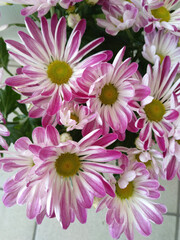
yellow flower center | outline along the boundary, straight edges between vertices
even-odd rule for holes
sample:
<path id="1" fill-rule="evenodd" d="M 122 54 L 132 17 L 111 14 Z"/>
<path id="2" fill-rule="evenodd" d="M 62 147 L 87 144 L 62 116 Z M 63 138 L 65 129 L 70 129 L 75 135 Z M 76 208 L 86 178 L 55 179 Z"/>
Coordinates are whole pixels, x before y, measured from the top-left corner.
<path id="1" fill-rule="evenodd" d="M 76 121 L 76 123 L 79 123 L 79 117 L 75 114 L 71 113 L 70 119 L 71 117 L 71 119 Z"/>
<path id="2" fill-rule="evenodd" d="M 160 63 L 162 63 L 165 57 L 166 56 L 161 55 L 163 54 L 158 54 L 157 52 L 157 54 L 160 58 Z"/>
<path id="3" fill-rule="evenodd" d="M 73 72 L 71 68 L 67 63 L 63 61 L 56 60 L 52 62 L 48 65 L 47 74 L 52 83 L 55 83 L 59 85 L 66 83 L 67 83 L 72 75 Z"/>
<path id="4" fill-rule="evenodd" d="M 66 177 L 70 177 L 76 174 L 78 171 L 80 167 L 80 161 L 79 157 L 75 154 L 67 153 L 63 153 L 65 154 L 61 154 L 56 160 L 55 164 L 56 172 L 61 176 Z"/>
<path id="5" fill-rule="evenodd" d="M 168 10 L 164 7 L 159 7 L 161 8 L 151 10 L 152 15 L 156 18 L 161 20 L 160 21 L 160 22 L 164 21 L 168 22 L 170 19 L 170 14 Z"/>
<path id="6" fill-rule="evenodd" d="M 112 84 L 106 84 L 102 89 L 101 93 L 99 97 L 99 98 L 102 103 L 103 104 L 107 105 L 111 105 L 115 103 L 118 97 L 118 92 L 116 87 Z"/>
<path id="7" fill-rule="evenodd" d="M 132 196 L 134 192 L 134 186 L 133 182 L 129 182 L 129 183 L 126 188 L 122 189 L 120 188 L 117 182 L 116 181 L 116 186 L 115 184 L 116 189 L 115 192 L 117 197 L 121 198 L 122 199 L 127 199 L 131 197 L 132 197 Z"/>
<path id="8" fill-rule="evenodd" d="M 118 20 L 123 23 L 124 22 L 123 17 L 119 17 Z"/>
<path id="9" fill-rule="evenodd" d="M 175 141 L 180 145 L 180 139 L 178 140 Z"/>
<path id="10" fill-rule="evenodd" d="M 145 106 L 144 109 L 145 112 L 147 117 L 150 121 L 154 121 L 157 122 L 161 121 L 165 113 L 165 108 L 163 104 L 158 100 L 153 99 L 153 101 Z"/>
<path id="11" fill-rule="evenodd" d="M 142 162 L 139 157 L 141 153 L 137 154 L 135 154 L 135 159 L 139 162 L 144 163 L 146 167 L 147 168 L 151 167 L 151 160 L 149 160 L 146 162 Z"/>

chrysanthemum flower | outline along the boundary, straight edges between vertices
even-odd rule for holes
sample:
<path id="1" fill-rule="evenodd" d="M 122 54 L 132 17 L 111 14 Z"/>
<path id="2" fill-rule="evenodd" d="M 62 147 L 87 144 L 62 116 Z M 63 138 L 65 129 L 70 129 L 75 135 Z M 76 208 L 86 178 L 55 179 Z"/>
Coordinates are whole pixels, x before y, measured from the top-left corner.
<path id="1" fill-rule="evenodd" d="M 85 125 L 95 119 L 96 115 L 96 113 L 92 113 L 86 106 L 80 105 L 73 102 L 64 102 L 66 103 L 62 104 L 62 107 L 59 112 L 58 116 L 60 124 L 65 125 L 63 126 L 67 127 L 67 131 L 71 131 L 74 129 L 83 129 Z"/>
<path id="2" fill-rule="evenodd" d="M 175 78 L 179 67 L 179 64 L 171 68 L 170 58 L 168 56 L 164 59 L 162 64 L 157 60 L 153 68 L 149 65 L 147 69 L 147 73 L 144 77 L 144 81 L 146 81 L 146 85 L 150 87 L 151 91 L 151 94 L 141 102 L 141 106 L 137 107 L 137 110 L 140 116 L 140 117 L 136 122 L 136 127 L 141 129 L 139 137 L 140 137 L 140 140 L 144 142 L 145 150 L 149 144 L 152 138 L 152 132 L 153 132 L 156 140 L 161 150 L 164 151 L 166 150 L 168 137 L 172 136 L 174 129 L 173 122 L 178 118 L 179 114 L 177 110 L 175 110 L 176 107 L 174 103 L 174 97 L 173 92 L 180 83 L 180 79 L 175 82 Z"/>
<path id="3" fill-rule="evenodd" d="M 174 123 L 175 129 L 173 136 L 168 139 L 168 149 L 165 154 L 163 163 L 164 165 L 164 172 L 165 170 L 167 180 L 170 180 L 174 178 L 177 173 L 177 175 L 180 180 L 180 116 L 179 116 Z M 179 112 L 180 114 L 180 106 L 178 106 L 177 109 Z"/>
<path id="4" fill-rule="evenodd" d="M 80 142 L 69 141 L 62 143 L 57 146 L 49 146 L 41 149 L 39 155 L 43 162 L 36 171 L 36 174 L 41 178 L 43 182 L 46 181 L 48 191 L 47 195 L 46 210 L 47 215 L 51 217 L 54 213 L 58 220 L 62 223 L 63 228 L 67 228 L 74 219 L 75 215 L 81 223 L 85 223 L 87 215 L 86 208 L 90 208 L 92 206 L 94 197 L 104 197 L 107 193 L 112 196 L 114 196 L 114 192 L 105 178 L 99 173 L 107 173 L 111 172 L 118 173 L 122 173 L 122 169 L 120 167 L 104 163 L 117 159 L 121 153 L 114 150 L 107 150 L 104 148 L 113 142 L 118 138 L 115 134 L 109 134 L 100 138 L 101 132 L 100 130 L 94 130 L 79 141 Z"/>
<path id="5" fill-rule="evenodd" d="M 159 177 L 165 179 L 165 176 L 163 166 L 163 155 L 159 150 L 155 149 L 155 144 L 152 140 L 150 143 L 150 144 L 147 149 L 144 149 L 144 145 L 142 141 L 138 138 L 137 138 L 135 142 L 136 148 L 116 147 L 116 149 L 122 152 L 127 153 L 128 157 L 129 160 L 133 162 L 137 161 L 145 164 L 146 168 L 149 172 L 150 176 L 150 178 L 159 180 Z"/>
<path id="6" fill-rule="evenodd" d="M 31 15 L 32 14 L 36 12 L 38 12 L 38 17 L 42 17 L 43 16 L 49 11 L 51 7 L 56 5 L 57 4 L 59 0 L 28 0 L 4 0 L 4 2 L 8 3 L 17 4 L 31 5 L 21 10 L 21 14 L 25 16 Z"/>
<path id="7" fill-rule="evenodd" d="M 155 29 L 156 26 L 158 29 L 162 29 L 163 28 L 167 30 L 176 35 L 180 36 L 180 21 L 179 17 L 180 13 L 180 8 L 177 8 L 176 10 L 176 5 L 178 2 L 178 0 L 161 0 L 163 1 L 155 0 L 148 0 L 148 4 L 145 7 L 146 11 L 147 9 L 147 13 L 149 20 L 149 22 L 146 27 L 145 25 L 145 30 L 148 34 L 149 33 Z"/>
<path id="8" fill-rule="evenodd" d="M 96 19 L 99 26 L 105 28 L 107 33 L 114 36 L 117 35 L 118 32 L 132 27 L 136 20 L 136 16 L 138 11 L 136 7 L 133 5 L 128 3 L 124 4 L 120 2 L 119 3 L 118 5 L 112 4 L 108 2 L 105 2 L 103 5 L 102 10 L 106 17 L 106 20 L 102 19 Z"/>
<path id="9" fill-rule="evenodd" d="M 176 36 L 170 33 L 166 33 L 166 32 L 162 30 L 156 31 L 155 30 L 151 33 L 145 34 L 145 45 L 143 46 L 143 50 L 142 54 L 145 59 L 152 63 L 155 63 L 156 59 L 159 58 L 161 63 L 165 57 L 165 56 L 169 56 L 171 60 L 171 64 L 174 65 L 180 62 L 180 47 L 178 47 L 178 45 L 179 37 Z M 180 69 L 180 67 L 178 71 L 179 73 Z"/>
<path id="10" fill-rule="evenodd" d="M 112 51 L 103 51 L 82 60 L 81 59 L 89 52 L 103 42 L 104 38 L 97 39 L 84 46 L 83 48 L 79 50 L 81 40 L 85 30 L 86 24 L 85 20 L 81 20 L 76 26 L 72 32 L 66 45 L 66 21 L 63 16 L 58 22 L 56 14 L 51 18 L 51 27 L 43 16 L 41 22 L 42 27 L 41 31 L 31 18 L 26 18 L 26 22 L 27 28 L 31 36 L 21 31 L 18 33 L 22 40 L 22 44 L 12 40 L 8 40 L 6 41 L 16 53 L 10 52 L 11 56 L 19 63 L 23 66 L 22 70 L 23 74 L 11 77 L 6 80 L 6 84 L 16 88 L 16 90 L 29 97 L 26 99 L 21 101 L 21 103 L 32 103 L 37 107 L 39 107 L 45 110 L 47 115 L 51 116 L 57 113 L 61 107 L 62 101 L 70 101 L 72 98 L 72 89 L 76 90 L 76 79 L 80 77 L 86 67 L 93 66 L 99 62 L 108 60 L 112 55 Z M 37 111 L 37 117 L 39 117 L 39 113 Z"/>
<path id="11" fill-rule="evenodd" d="M 144 164 L 137 162 L 129 164 L 131 162 L 127 162 L 123 160 L 119 160 L 119 165 L 123 164 L 124 168 L 124 173 L 121 175 L 119 180 L 116 180 L 112 175 L 111 179 L 111 183 L 115 190 L 116 195 L 114 198 L 107 196 L 101 200 L 100 204 L 97 208 L 97 212 L 106 207 L 108 208 L 106 217 L 106 221 L 109 226 L 109 231 L 111 235 L 114 239 L 118 239 L 123 232 L 125 234 L 128 240 L 134 240 L 134 228 L 136 228 L 141 235 L 148 236 L 152 233 L 151 222 L 158 224 L 161 224 L 163 221 L 162 213 L 166 213 L 166 209 L 164 205 L 156 203 L 152 200 L 159 198 L 160 194 L 158 190 L 159 185 L 158 181 L 153 179 L 149 179 L 149 174 L 146 169 Z"/>
<path id="12" fill-rule="evenodd" d="M 108 63 L 103 63 L 98 65 L 94 68 L 90 67 L 85 70 L 83 74 L 83 78 L 78 82 L 80 90 L 84 93 L 89 95 L 89 100 L 87 101 L 87 105 L 92 112 L 96 112 L 100 117 L 99 123 L 99 127 L 102 122 L 103 134 L 110 132 L 109 131 L 109 127 L 120 132 L 120 133 L 124 133 L 127 128 L 128 123 L 132 120 L 132 112 L 128 105 L 128 101 L 130 101 L 134 96 L 134 88 L 130 81 L 132 76 L 136 71 L 138 66 L 137 63 L 133 63 L 129 64 L 130 59 L 126 59 L 123 63 L 122 59 L 124 55 L 125 47 L 119 51 L 112 64 Z"/>
<path id="13" fill-rule="evenodd" d="M 28 137 L 23 137 L 17 140 L 14 145 L 16 152 L 7 151 L 3 151 L 5 157 L 1 158 L 0 162 L 3 163 L 3 170 L 9 172 L 13 171 L 17 171 L 15 175 L 6 181 L 3 187 L 4 192 L 3 198 L 3 202 L 5 206 L 10 207 L 16 204 L 20 205 L 25 204 L 27 205 L 27 217 L 31 219 L 36 218 L 39 224 L 42 220 L 41 215 L 44 210 L 44 199 L 46 199 L 47 191 L 47 187 L 41 188 L 40 182 L 42 185 L 42 180 L 38 182 L 38 178 L 35 171 L 42 161 L 38 156 L 38 151 L 47 144 L 53 145 L 53 142 L 55 145 L 55 139 L 51 136 L 55 133 L 50 125 L 46 130 L 41 127 L 36 128 L 33 132 L 32 136 L 33 142 L 30 141 Z M 45 132 L 46 131 L 47 139 L 44 138 Z M 32 146 L 33 151 L 30 150 L 31 146 Z M 36 144 L 36 148 L 33 144 Z"/>
<path id="14" fill-rule="evenodd" d="M 47 128 L 38 127 L 32 133 L 33 142 L 25 137 L 19 139 L 15 144 L 16 153 L 12 153 L 7 151 L 2 151 L 10 156 L 1 159 L 0 162 L 3 163 L 3 169 L 6 171 L 18 170 L 15 176 L 10 179 L 5 183 L 4 188 L 5 193 L 3 197 L 3 201 L 6 206 L 11 206 L 16 203 L 21 204 L 27 203 L 27 216 L 31 219 L 35 217 L 40 224 L 45 215 L 52 217 L 56 216 L 59 221 L 62 222 L 63 228 L 67 228 L 71 222 L 73 222 L 76 216 L 81 223 L 86 223 L 87 213 L 86 209 L 92 206 L 94 196 L 103 197 L 107 194 L 114 197 L 114 192 L 108 182 L 100 173 L 107 173 L 111 172 L 120 174 L 124 171 L 120 167 L 105 163 L 119 158 L 121 153 L 114 150 L 107 150 L 104 148 L 114 142 L 117 138 L 117 134 L 111 134 L 101 137 L 101 130 L 95 130 L 80 140 L 78 143 L 70 140 L 66 142 L 60 142 L 60 136 L 57 130 L 51 126 L 47 126 Z"/>

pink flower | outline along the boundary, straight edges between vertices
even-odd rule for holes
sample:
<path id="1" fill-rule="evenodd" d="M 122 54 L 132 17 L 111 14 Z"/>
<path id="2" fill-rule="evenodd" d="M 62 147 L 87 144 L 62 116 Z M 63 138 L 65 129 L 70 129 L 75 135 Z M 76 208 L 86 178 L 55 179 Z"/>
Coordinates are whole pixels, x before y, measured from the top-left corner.
<path id="1" fill-rule="evenodd" d="M 177 46 L 179 39 L 180 38 L 174 35 L 175 34 L 167 33 L 162 30 L 156 31 L 154 30 L 153 32 L 145 34 L 145 45 L 143 46 L 143 50 L 142 54 L 145 59 L 154 64 L 157 58 L 160 59 L 161 64 L 162 62 L 166 55 L 170 57 L 172 66 L 175 65 L 180 62 L 180 47 Z M 180 72 L 180 68 L 179 66 L 178 72 Z"/>
<path id="2" fill-rule="evenodd" d="M 136 127 L 141 128 L 139 138 L 144 144 L 146 150 L 152 138 L 152 132 L 153 132 L 156 140 L 161 150 L 165 151 L 167 147 L 167 141 L 168 137 L 172 136 L 174 129 L 173 122 L 178 118 L 179 114 L 174 103 L 174 97 L 173 93 L 179 84 L 180 80 L 175 81 L 176 74 L 179 67 L 179 64 L 171 68 L 170 57 L 166 56 L 163 61 L 162 66 L 157 60 L 152 70 L 150 64 L 147 69 L 147 74 L 145 75 L 143 80 L 146 85 L 150 87 L 152 93 L 141 102 L 141 106 L 137 106 L 137 110 L 140 116 L 140 117 L 136 122 Z"/>
<path id="3" fill-rule="evenodd" d="M 86 106 L 80 105 L 73 102 L 64 102 L 64 103 L 58 114 L 58 116 L 60 123 L 66 127 L 67 127 L 67 131 L 71 131 L 74 129 L 83 129 L 85 125 L 95 119 L 96 115 L 96 113 L 92 113 Z"/>
<path id="4" fill-rule="evenodd" d="M 133 99 L 135 91 L 133 84 L 131 84 L 132 75 L 136 72 L 138 66 L 137 63 L 133 63 L 129 64 L 130 60 L 129 58 L 122 62 L 123 55 L 124 57 L 125 48 L 122 48 L 116 56 L 112 64 L 108 63 L 104 63 L 100 64 L 95 67 L 90 67 L 85 70 L 83 74 L 83 78 L 77 81 L 81 92 L 89 96 L 89 100 L 87 101 L 87 105 L 92 112 L 96 112 L 98 114 L 97 119 L 97 126 L 102 126 L 103 134 L 108 133 L 110 127 L 114 130 L 119 132 L 124 133 L 127 128 L 128 124 L 132 118 L 132 111 L 128 105 L 128 102 Z"/>
<path id="5" fill-rule="evenodd" d="M 5 157 L 0 160 L 3 164 L 3 169 L 6 171 L 18 170 L 15 176 L 6 182 L 4 186 L 5 193 L 3 197 L 3 201 L 6 206 L 11 206 L 16 203 L 21 204 L 27 204 L 27 215 L 30 219 L 35 218 L 40 224 L 45 215 L 49 217 L 56 217 L 62 224 L 63 228 L 67 228 L 70 223 L 74 221 L 76 216 L 81 223 L 86 223 L 87 213 L 86 209 L 92 206 L 94 197 L 103 197 L 107 194 L 114 197 L 114 192 L 108 182 L 100 173 L 115 173 L 120 174 L 124 171 L 118 166 L 106 163 L 121 157 L 121 153 L 114 150 L 108 150 L 104 148 L 114 142 L 117 138 L 117 134 L 110 134 L 101 137 L 101 130 L 95 130 L 87 135 L 78 142 L 70 140 L 66 142 L 60 142 L 60 136 L 57 130 L 51 126 L 47 126 L 46 129 L 41 127 L 36 128 L 33 132 L 33 142 L 25 137 L 19 139 L 15 144 L 16 153 L 12 153 L 4 151 L 10 157 Z"/>
<path id="6" fill-rule="evenodd" d="M 101 27 L 105 28 L 107 33 L 114 36 L 117 35 L 118 32 L 130 28 L 134 25 L 138 11 L 136 7 L 133 4 L 129 4 L 127 1 L 126 4 L 120 2 L 117 4 L 112 4 L 108 2 L 105 2 L 103 5 L 102 10 L 106 17 L 106 20 L 102 19 L 97 19 L 97 24 Z"/>
<path id="7" fill-rule="evenodd" d="M 66 44 L 66 21 L 63 16 L 58 22 L 56 14 L 51 18 L 51 25 L 48 24 L 46 18 L 42 17 L 41 23 L 42 27 L 41 31 L 31 18 L 26 18 L 26 22 L 27 28 L 31 36 L 23 32 L 18 32 L 23 42 L 22 44 L 12 40 L 8 40 L 6 41 L 16 53 L 10 52 L 11 56 L 20 64 L 23 66 L 22 70 L 23 74 L 11 77 L 6 80 L 6 84 L 12 86 L 19 92 L 27 96 L 27 99 L 21 101 L 21 103 L 32 103 L 36 109 L 41 109 L 41 111 L 34 111 L 34 117 L 40 117 L 39 115 L 49 118 L 53 117 L 60 109 L 62 104 L 62 100 L 69 102 L 73 97 L 72 90 L 77 91 L 76 82 L 77 78 L 81 77 L 84 70 L 89 66 L 93 66 L 102 61 L 108 60 L 112 55 L 111 51 L 103 51 L 81 60 L 86 54 L 103 42 L 104 38 L 100 38 L 93 41 L 79 50 L 80 45 L 86 26 L 85 20 L 81 20 L 76 26 L 72 32 Z"/>
<path id="8" fill-rule="evenodd" d="M 52 6 L 56 6 L 59 0 L 28 0 L 28 3 L 27 0 L 4 0 L 2 1 L 9 3 L 18 4 L 31 5 L 21 10 L 21 14 L 25 16 L 31 15 L 32 14 L 36 12 L 38 12 L 38 17 L 42 17 L 43 16 L 49 11 Z"/>
<path id="9" fill-rule="evenodd" d="M 166 178 L 167 180 L 171 180 L 175 177 L 176 173 L 178 177 L 180 180 L 180 115 L 174 123 L 175 129 L 173 136 L 171 136 L 168 140 L 168 149 L 165 154 L 163 163 L 164 167 L 164 170 L 166 174 Z M 180 113 L 180 106 L 178 106 L 177 109 Z"/>
<path id="10" fill-rule="evenodd" d="M 149 173 L 145 168 L 144 164 L 136 162 L 131 164 L 130 163 L 127 158 L 122 155 L 122 159 L 119 160 L 119 164 L 123 166 L 124 172 L 119 179 L 111 176 L 111 185 L 115 190 L 116 196 L 113 198 L 109 196 L 104 197 L 97 208 L 97 212 L 106 207 L 107 207 L 106 221 L 109 226 L 109 231 L 111 235 L 114 239 L 118 239 L 123 232 L 126 235 L 127 239 L 132 240 L 134 239 L 134 226 L 138 231 L 139 233 L 145 236 L 149 236 L 152 232 L 151 225 L 151 221 L 157 224 L 161 224 L 163 221 L 162 213 L 166 213 L 166 209 L 164 205 L 156 203 L 152 200 L 159 198 L 160 194 L 158 190 L 159 184 L 157 180 L 149 179 Z"/>
<path id="11" fill-rule="evenodd" d="M 158 180 L 160 176 L 160 178 L 165 179 L 165 175 L 163 167 L 163 155 L 160 151 L 155 148 L 155 144 L 154 141 L 151 141 L 147 149 L 144 149 L 144 145 L 142 141 L 138 138 L 137 138 L 135 142 L 136 148 L 116 147 L 115 149 L 125 153 L 127 153 L 128 158 L 131 162 L 135 162 L 136 161 L 141 162 L 145 164 L 146 168 L 149 172 L 150 178 Z"/>
<path id="12" fill-rule="evenodd" d="M 159 29 L 165 29 L 174 34 L 178 36 L 180 36 L 180 21 L 179 17 L 180 13 L 180 8 L 175 9 L 178 2 L 178 0 L 161 0 L 163 1 L 155 0 L 148 0 L 148 4 L 143 8 L 147 11 L 146 15 L 147 13 L 149 23 L 145 26 L 145 30 L 148 34 L 149 33 L 155 29 L 155 27 Z"/>

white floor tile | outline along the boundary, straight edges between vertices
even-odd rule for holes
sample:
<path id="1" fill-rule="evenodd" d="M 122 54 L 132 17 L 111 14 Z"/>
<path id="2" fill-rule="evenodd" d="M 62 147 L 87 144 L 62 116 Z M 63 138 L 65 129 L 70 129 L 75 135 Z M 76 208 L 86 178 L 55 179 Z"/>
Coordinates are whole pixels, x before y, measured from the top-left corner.
<path id="1" fill-rule="evenodd" d="M 110 240 L 112 239 L 108 231 L 108 226 L 105 220 L 105 212 L 101 212 L 96 214 L 93 208 L 89 212 L 87 224 L 82 225 L 76 221 L 70 225 L 70 226 L 67 230 L 63 230 L 59 224 L 56 219 L 44 219 L 43 223 L 37 227 L 36 240 L 50 240 L 48 239 L 55 240 L 72 240 L 72 236 L 74 240 L 102 240 L 100 239 L 106 240 Z M 164 221 L 162 225 L 158 225 L 152 224 L 152 232 L 151 236 L 147 237 L 141 236 L 135 229 L 135 240 L 174 240 L 175 232 L 175 226 L 176 218 L 173 216 L 164 216 Z M 123 234 L 119 240 L 124 240 L 126 239 Z"/>
<path id="2" fill-rule="evenodd" d="M 174 240 L 175 238 L 175 233 L 176 221 L 176 217 L 172 216 L 164 216 L 164 222 L 160 225 L 152 224 L 152 234 L 148 237 L 144 237 L 138 233 L 136 232 L 135 236 L 135 240 Z"/>
<path id="3" fill-rule="evenodd" d="M 105 220 L 105 212 L 95 213 L 95 209 L 93 208 L 88 211 L 88 219 L 86 224 L 80 224 L 77 220 L 73 223 L 70 226 L 67 230 L 63 230 L 59 222 L 55 219 L 47 219 L 49 218 L 44 219 L 42 224 L 37 227 L 37 229 L 36 240 L 73 240 L 101 240 L 101 239 L 105 240 L 109 240 L 113 239 L 109 236 L 108 227 Z"/>
<path id="4" fill-rule="evenodd" d="M 157 201 L 167 206 L 168 212 L 172 213 L 176 213 L 177 211 L 177 205 L 178 185 L 178 181 L 179 181 L 177 177 L 176 176 L 173 180 L 169 181 L 160 181 L 163 186 L 165 187 L 165 191 L 163 191 L 161 192 L 161 196 Z"/>
<path id="5" fill-rule="evenodd" d="M 25 206 L 17 206 L 17 205 L 10 208 L 6 208 L 3 204 L 1 200 L 0 203 L 0 239 L 3 240 L 32 240 L 35 222 L 32 220 L 27 219 L 26 215 Z M 3 192 L 1 190 L 0 193 L 0 198 L 2 199 Z"/>

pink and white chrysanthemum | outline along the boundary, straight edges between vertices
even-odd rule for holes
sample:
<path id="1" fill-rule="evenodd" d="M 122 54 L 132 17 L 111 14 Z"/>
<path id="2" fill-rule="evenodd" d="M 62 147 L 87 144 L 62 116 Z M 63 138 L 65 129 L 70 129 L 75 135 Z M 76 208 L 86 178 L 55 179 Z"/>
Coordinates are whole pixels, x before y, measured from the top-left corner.
<path id="1" fill-rule="evenodd" d="M 1 158 L 0 162 L 3 163 L 3 170 L 8 171 L 19 170 L 16 174 L 5 183 L 4 188 L 5 193 L 3 197 L 4 204 L 9 207 L 15 204 L 27 204 L 27 216 L 31 219 L 36 218 L 37 222 L 41 223 L 45 215 L 50 218 L 56 216 L 59 221 L 62 222 L 63 228 L 67 228 L 70 223 L 74 221 L 76 216 L 81 223 L 86 223 L 87 213 L 86 209 L 92 206 L 94 196 L 103 197 L 107 194 L 114 197 L 114 192 L 108 182 L 100 173 L 111 172 L 120 174 L 124 171 L 119 167 L 107 163 L 120 157 L 121 153 L 114 150 L 107 150 L 104 148 L 114 142 L 117 138 L 116 134 L 111 134 L 101 137 L 101 130 L 95 130 L 85 137 L 78 143 L 70 140 L 66 142 L 60 142 L 60 136 L 57 130 L 50 125 L 45 128 L 39 127 L 34 130 L 32 135 L 33 143 L 28 138 L 24 137 L 16 141 L 15 145 L 16 153 L 2 151 L 9 156 Z"/>
<path id="2" fill-rule="evenodd" d="M 31 142 L 29 138 L 23 137 L 17 140 L 14 145 L 16 152 L 6 151 L 2 151 L 5 155 L 5 157 L 1 158 L 0 161 L 3 165 L 3 170 L 9 172 L 16 171 L 16 174 L 6 181 L 3 187 L 4 192 L 3 198 L 3 202 L 5 206 L 10 207 L 16 204 L 22 205 L 25 204 L 27 205 L 26 213 L 28 218 L 31 219 L 36 218 L 38 223 L 41 223 L 45 212 L 44 210 L 45 206 L 44 200 L 46 200 L 47 192 L 47 187 L 42 188 L 40 184 L 43 184 L 42 179 L 38 180 L 38 176 L 34 173 L 38 167 L 42 162 L 38 155 L 38 151 L 43 147 L 47 145 L 54 145 L 55 143 L 53 138 L 54 132 L 51 126 L 50 126 L 45 129 L 41 127 L 38 127 L 33 131 L 32 136 L 33 142 Z M 43 137 L 46 135 L 46 138 Z"/>
<path id="3" fill-rule="evenodd" d="M 159 198 L 160 194 L 158 190 L 159 186 L 158 181 L 153 179 L 149 179 L 149 174 L 146 169 L 144 164 L 137 162 L 131 163 L 124 159 L 122 154 L 122 159 L 119 160 L 119 164 L 124 166 L 124 173 L 121 175 L 119 180 L 117 180 L 111 175 L 111 183 L 115 191 L 116 196 L 114 198 L 107 196 L 101 200 L 97 208 L 97 212 L 106 207 L 107 207 L 106 221 L 109 226 L 109 231 L 111 235 L 114 239 L 118 239 L 124 232 L 128 240 L 134 240 L 134 228 L 136 228 L 140 234 L 145 236 L 149 236 L 152 231 L 151 222 L 158 224 L 162 224 L 163 220 L 162 214 L 166 212 L 166 209 L 164 205 L 156 203 L 152 200 Z"/>
<path id="4" fill-rule="evenodd" d="M 152 140 L 148 148 L 149 149 L 144 149 L 144 145 L 142 141 L 138 138 L 137 138 L 135 142 L 136 148 L 116 147 L 116 149 L 122 152 L 127 153 L 128 157 L 128 158 L 131 162 L 135 162 L 136 161 L 141 162 L 145 164 L 146 168 L 149 172 L 150 176 L 150 178 L 158 180 L 160 176 L 160 178 L 165 179 L 165 176 L 163 166 L 163 155 L 159 150 L 155 149 L 155 144 Z"/>
<path id="5" fill-rule="evenodd" d="M 171 180 L 175 177 L 176 173 L 177 175 L 180 180 L 180 115 L 177 120 L 174 123 L 175 127 L 175 131 L 172 137 L 168 139 L 169 143 L 167 152 L 165 153 L 164 162 L 163 160 L 164 165 L 164 169 L 166 173 L 166 176 L 167 180 Z M 179 112 L 180 114 L 180 105 L 177 109 Z"/>
<path id="6" fill-rule="evenodd" d="M 145 27 L 145 31 L 148 33 L 149 33 L 155 29 L 155 27 L 159 29 L 165 29 L 178 36 L 180 36 L 180 17 L 179 19 L 180 12 L 180 8 L 177 8 L 176 10 L 176 5 L 178 2 L 178 0 L 161 0 L 163 1 L 155 0 L 147 0 L 148 4 L 146 5 L 144 9 L 146 9 L 149 22 Z"/>
<path id="7" fill-rule="evenodd" d="M 129 64 L 130 60 L 129 58 L 122 62 L 123 55 L 124 57 L 125 48 L 122 48 L 116 56 L 112 64 L 108 63 L 104 63 L 100 64 L 95 67 L 90 67 L 85 70 L 83 74 L 83 78 L 79 81 L 77 81 L 80 89 L 83 93 L 89 95 L 89 100 L 87 101 L 87 105 L 92 112 L 96 112 L 99 126 L 102 125 L 103 133 L 104 134 L 109 132 L 109 127 L 116 131 L 123 133 L 126 131 L 128 123 L 132 120 L 132 112 L 127 102 L 133 99 L 135 90 L 131 81 L 132 76 L 136 71 L 138 66 L 137 63 L 133 63 Z"/>
<path id="8" fill-rule="evenodd" d="M 23 74 L 11 77 L 6 80 L 6 84 L 12 86 L 19 92 L 29 97 L 20 103 L 32 103 L 37 107 L 39 107 L 45 110 L 47 115 L 51 116 L 57 113 L 61 107 L 62 101 L 70 101 L 72 98 L 72 89 L 76 90 L 76 79 L 82 76 L 84 69 L 89 66 L 93 66 L 102 61 L 108 60 L 112 55 L 112 51 L 103 51 L 85 58 L 81 61 L 84 56 L 104 41 L 104 38 L 99 38 L 91 42 L 80 49 L 79 49 L 82 37 L 86 27 L 85 19 L 80 21 L 73 30 L 66 44 L 66 21 L 63 16 L 58 22 L 57 16 L 55 14 L 51 20 L 51 26 L 47 21 L 45 17 L 42 17 L 41 22 L 41 31 L 31 18 L 26 18 L 26 24 L 30 35 L 20 31 L 19 35 L 24 43 L 20 43 L 12 40 L 6 40 L 7 44 L 17 53 L 10 52 L 11 56 L 20 64 L 23 66 L 22 70 Z"/>
<path id="9" fill-rule="evenodd" d="M 132 27 L 136 20 L 137 13 L 138 11 L 136 7 L 132 4 L 129 4 L 128 2 L 125 4 L 124 4 L 120 2 L 119 3 L 118 5 L 112 4 L 108 2 L 105 2 L 103 5 L 102 10 L 106 17 L 106 21 L 105 19 L 96 19 L 99 26 L 105 28 L 106 32 L 111 35 L 115 36 L 118 32 Z"/>
<path id="10" fill-rule="evenodd" d="M 38 12 L 38 17 L 42 17 L 43 16 L 49 11 L 51 7 L 56 6 L 56 4 L 60 1 L 58 0 L 28 0 L 28 3 L 27 0 L 2 0 L 7 3 L 18 4 L 31 5 L 21 10 L 21 14 L 25 16 L 28 16 L 36 12 Z"/>
<path id="11" fill-rule="evenodd" d="M 164 151 L 166 150 L 168 137 L 172 136 L 174 131 L 174 127 L 173 122 L 178 118 L 179 114 L 175 107 L 174 97 L 173 93 L 175 89 L 180 83 L 180 79 L 175 82 L 175 78 L 179 67 L 179 63 L 171 68 L 171 62 L 169 56 L 166 56 L 161 65 L 159 60 L 157 60 L 152 70 L 151 65 L 148 65 L 147 72 L 143 79 L 145 85 L 149 86 L 151 90 L 151 94 L 142 101 L 141 100 L 141 105 L 137 106 L 137 110 L 140 116 L 140 117 L 136 122 L 136 127 L 141 128 L 139 138 L 144 144 L 146 150 L 152 138 L 152 133 L 154 133 L 154 136 L 161 150 Z"/>
<path id="12" fill-rule="evenodd" d="M 178 47 L 178 45 L 179 37 L 176 36 L 170 33 L 167 33 L 163 30 L 156 31 L 154 30 L 153 32 L 145 34 L 145 45 L 143 46 L 143 50 L 142 54 L 145 59 L 154 64 L 157 58 L 160 60 L 161 64 L 165 56 L 169 56 L 171 60 L 171 64 L 174 65 L 180 62 L 180 47 Z M 178 71 L 179 73 L 180 69 L 180 67 Z"/>
<path id="13" fill-rule="evenodd" d="M 89 108 L 83 105 L 76 104 L 75 102 L 64 102 L 62 105 L 62 107 L 59 112 L 58 116 L 60 124 L 61 124 L 68 128 L 65 130 L 70 131 L 71 131 L 74 129 L 83 129 L 85 125 L 95 119 L 96 115 L 96 113 L 92 113 Z"/>
<path id="14" fill-rule="evenodd" d="M 114 192 L 108 182 L 100 173 L 109 173 L 111 172 L 119 174 L 123 171 L 119 166 L 115 166 L 107 163 L 118 158 L 121 154 L 120 152 L 113 150 L 108 150 L 104 148 L 114 142 L 117 138 L 117 134 L 109 134 L 100 138 L 102 132 L 99 130 L 94 130 L 83 138 L 78 142 L 69 140 L 58 145 L 48 146 L 40 150 L 39 156 L 43 163 L 37 168 L 36 173 L 42 180 L 42 188 L 45 187 L 44 182 L 45 180 L 47 189 L 48 189 L 46 205 L 46 214 L 50 217 L 54 215 L 61 222 L 64 229 L 68 227 L 71 222 L 73 222 L 76 216 L 81 223 L 86 223 L 87 214 L 86 209 L 92 206 L 94 197 L 103 197 L 107 194 L 114 197 Z M 57 142 L 58 133 L 53 135 L 54 142 Z"/>

